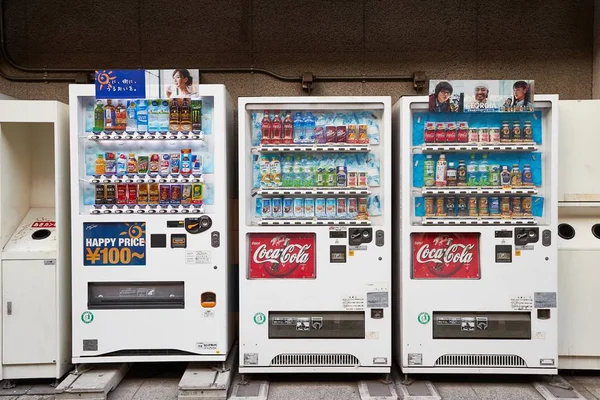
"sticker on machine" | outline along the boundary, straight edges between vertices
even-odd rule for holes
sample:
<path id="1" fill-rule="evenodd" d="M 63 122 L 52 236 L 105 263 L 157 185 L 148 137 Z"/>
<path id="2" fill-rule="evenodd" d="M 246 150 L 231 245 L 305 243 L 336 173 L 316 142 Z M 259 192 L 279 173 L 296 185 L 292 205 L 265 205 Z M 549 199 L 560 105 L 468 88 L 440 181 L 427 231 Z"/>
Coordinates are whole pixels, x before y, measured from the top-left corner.
<path id="1" fill-rule="evenodd" d="M 456 233 L 442 232 L 438 233 L 426 232 L 428 233 L 411 233 L 412 249 L 412 279 L 480 279 L 479 246 L 480 232 Z"/>
<path id="2" fill-rule="evenodd" d="M 103 222 L 99 223 L 84 223 L 83 257 L 85 266 L 142 266 L 146 265 L 146 227 L 145 222 Z"/>
<path id="3" fill-rule="evenodd" d="M 557 296 L 556 292 L 534 292 L 534 308 L 557 308 Z"/>
<path id="4" fill-rule="evenodd" d="M 531 296 L 515 296 L 510 299 L 511 307 L 513 310 L 518 311 L 525 311 L 532 310 L 533 308 L 533 300 Z"/>
<path id="5" fill-rule="evenodd" d="M 342 300 L 342 307 L 347 311 L 363 311 L 365 307 L 364 302 L 365 304 L 365 298 L 362 296 L 355 296 L 349 295 L 351 296 L 344 297 Z"/>
<path id="6" fill-rule="evenodd" d="M 367 294 L 367 308 L 385 308 L 389 306 L 389 297 L 388 292 L 371 292 Z"/>
<path id="7" fill-rule="evenodd" d="M 186 251 L 186 264 L 211 264 L 211 252 L 208 250 L 201 250 L 199 251 Z"/>
<path id="8" fill-rule="evenodd" d="M 209 350 L 216 350 L 218 346 L 218 344 L 214 342 L 197 342 L 196 344 L 198 349 Z"/>
<path id="9" fill-rule="evenodd" d="M 213 310 L 203 310 L 201 314 L 202 318 L 214 318 L 215 316 L 215 311 Z"/>

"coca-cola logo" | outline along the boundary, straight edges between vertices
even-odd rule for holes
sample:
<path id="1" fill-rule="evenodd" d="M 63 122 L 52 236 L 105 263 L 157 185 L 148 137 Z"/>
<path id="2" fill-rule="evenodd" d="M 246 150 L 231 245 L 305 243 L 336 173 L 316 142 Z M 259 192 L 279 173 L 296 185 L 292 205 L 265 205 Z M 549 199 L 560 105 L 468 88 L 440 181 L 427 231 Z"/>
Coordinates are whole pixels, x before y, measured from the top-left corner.
<path id="1" fill-rule="evenodd" d="M 284 277 L 290 275 L 299 268 L 305 268 L 307 264 L 311 261 L 312 247 L 311 243 L 293 243 L 289 237 L 283 235 L 281 236 L 276 236 L 267 241 L 256 241 L 251 242 L 251 246 L 254 250 L 251 256 L 251 261 L 254 267 L 260 267 L 268 276 L 277 277 Z"/>
<path id="2" fill-rule="evenodd" d="M 429 273 L 435 276 L 442 277 L 446 277 L 453 276 L 464 267 L 468 268 L 474 259 L 475 245 L 473 244 L 455 243 L 454 239 L 448 235 L 441 235 L 434 238 L 431 244 L 423 241 L 419 242 L 414 242 L 416 252 L 415 257 L 415 261 L 419 264 L 425 266 Z M 417 251 L 416 246 L 419 246 Z"/>

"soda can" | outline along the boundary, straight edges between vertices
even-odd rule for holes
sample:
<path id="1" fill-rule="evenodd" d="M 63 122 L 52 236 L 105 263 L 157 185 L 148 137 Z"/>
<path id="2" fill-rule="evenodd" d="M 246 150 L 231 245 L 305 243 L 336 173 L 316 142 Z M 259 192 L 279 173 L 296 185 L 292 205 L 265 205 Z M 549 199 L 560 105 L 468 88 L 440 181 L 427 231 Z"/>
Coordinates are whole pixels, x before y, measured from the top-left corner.
<path id="1" fill-rule="evenodd" d="M 523 197 L 522 202 L 522 207 L 521 205 L 523 216 L 532 216 L 532 198 L 530 197 Z"/>
<path id="2" fill-rule="evenodd" d="M 533 142 L 533 135 L 531 121 L 526 121 L 524 122 L 523 133 L 523 140 L 526 142 Z"/>
<path id="3" fill-rule="evenodd" d="M 326 209 L 326 202 L 325 198 L 316 198 L 315 201 L 315 216 L 318 218 L 324 218 L 327 216 Z"/>
<path id="4" fill-rule="evenodd" d="M 469 196 L 471 197 L 468 197 L 468 216 L 474 217 L 478 216 L 478 211 L 477 206 L 478 204 L 477 197 L 473 196 Z"/>
<path id="5" fill-rule="evenodd" d="M 327 139 L 325 131 L 323 127 L 321 126 L 317 126 L 315 129 L 315 142 L 318 143 L 326 143 L 327 141 Z"/>
<path id="6" fill-rule="evenodd" d="M 273 217 L 272 202 L 273 201 L 269 198 L 263 198 L 262 201 L 262 218 L 269 218 Z"/>
<path id="7" fill-rule="evenodd" d="M 511 135 L 510 126 L 508 121 L 504 121 L 503 120 L 502 125 L 500 132 L 500 142 L 510 142 L 511 140 Z"/>
<path id="8" fill-rule="evenodd" d="M 510 197 L 504 196 L 505 197 L 501 197 L 500 208 L 501 213 L 502 217 L 509 217 L 511 216 Z"/>
<path id="9" fill-rule="evenodd" d="M 336 127 L 334 126 L 326 126 L 326 131 L 325 129 L 326 135 L 326 143 L 335 143 L 336 141 Z"/>
<path id="10" fill-rule="evenodd" d="M 358 141 L 358 135 L 357 126 L 353 124 L 352 124 L 348 126 L 348 131 L 347 142 L 352 144 L 356 144 Z"/>
<path id="11" fill-rule="evenodd" d="M 458 196 L 457 199 L 457 215 L 460 217 L 465 217 L 468 215 L 467 206 L 467 200 L 466 196 Z"/>
<path id="12" fill-rule="evenodd" d="M 490 142 L 490 138 L 489 129 L 487 128 L 479 128 L 478 133 L 478 138 L 480 143 L 488 143 Z"/>
<path id="13" fill-rule="evenodd" d="M 280 218 L 283 217 L 283 202 L 282 198 L 280 198 L 276 197 L 271 200 L 272 206 L 272 216 L 276 218 Z"/>
<path id="14" fill-rule="evenodd" d="M 457 127 L 455 122 L 449 122 L 447 123 L 446 136 L 446 142 L 451 143 L 457 142 Z"/>
<path id="15" fill-rule="evenodd" d="M 160 196 L 159 191 L 159 184 L 155 183 L 151 183 L 150 185 L 149 183 L 149 204 L 154 205 L 155 205 L 159 204 L 159 200 Z"/>
<path id="16" fill-rule="evenodd" d="M 347 141 L 347 129 L 345 125 L 341 125 L 337 127 L 336 134 L 336 142 L 339 143 L 346 143 Z"/>
<path id="17" fill-rule="evenodd" d="M 366 198 L 359 198 L 358 210 L 358 214 L 357 219 L 361 220 L 365 220 L 369 218 L 368 211 L 368 199 Z"/>
<path id="18" fill-rule="evenodd" d="M 479 215 L 482 216 L 487 216 L 489 215 L 488 202 L 488 198 L 485 196 L 483 196 L 479 198 Z"/>
<path id="19" fill-rule="evenodd" d="M 490 197 L 489 200 L 489 214 L 492 216 L 496 216 L 500 215 L 500 201 L 499 197 Z"/>
<path id="20" fill-rule="evenodd" d="M 203 203 L 203 188 L 204 190 L 203 184 L 199 183 L 201 184 L 193 184 L 192 187 L 192 204 L 197 205 L 202 205 Z"/>
<path id="21" fill-rule="evenodd" d="M 293 199 L 291 198 L 284 198 L 283 201 L 283 217 L 286 218 L 292 218 L 294 215 L 294 210 Z"/>
<path id="22" fill-rule="evenodd" d="M 425 216 L 431 217 L 435 216 L 434 203 L 434 198 L 430 196 L 428 196 L 424 198 L 425 210 Z"/>
<path id="23" fill-rule="evenodd" d="M 522 214 L 521 199 L 522 198 L 517 196 L 512 198 L 512 215 L 515 216 L 521 216 Z"/>
<path id="24" fill-rule="evenodd" d="M 489 130 L 490 142 L 493 143 L 500 143 L 501 141 L 500 130 L 497 128 L 490 128 Z"/>
<path id="25" fill-rule="evenodd" d="M 348 187 L 357 187 L 357 172 L 347 172 L 347 179 Z"/>
<path id="26" fill-rule="evenodd" d="M 256 217 L 261 218 L 262 218 L 262 206 L 263 204 L 261 196 L 256 198 L 255 213 Z"/>
<path id="27" fill-rule="evenodd" d="M 130 205 L 134 205 L 138 203 L 137 195 L 137 191 L 138 187 L 137 184 L 129 184 L 127 185 L 128 203 Z M 108 186 L 110 185 L 107 185 L 107 199 L 108 197 Z"/>
<path id="28" fill-rule="evenodd" d="M 106 204 L 105 197 L 105 185 L 103 184 L 96 184 L 95 187 L 95 204 L 98 205 Z"/>
<path id="29" fill-rule="evenodd" d="M 427 143 L 435 143 L 435 123 L 433 122 L 427 122 L 425 123 L 424 136 L 424 142 Z"/>
<path id="30" fill-rule="evenodd" d="M 457 141 L 463 143 L 464 143 L 468 142 L 469 134 L 468 122 L 459 122 L 458 125 L 459 125 L 457 135 Z"/>
<path id="31" fill-rule="evenodd" d="M 117 184 L 116 191 L 117 189 L 117 204 L 119 205 L 123 205 L 127 204 L 127 184 Z"/>
<path id="32" fill-rule="evenodd" d="M 435 142 L 438 143 L 442 143 L 446 142 L 446 124 L 442 122 L 438 122 L 436 125 L 435 136 Z"/>
<path id="33" fill-rule="evenodd" d="M 363 144 L 368 144 L 369 142 L 367 125 L 362 124 L 358 126 L 358 143 Z"/>
<path id="34" fill-rule="evenodd" d="M 468 132 L 468 142 L 471 143 L 477 143 L 479 140 L 479 130 L 476 128 L 470 128 Z"/>
<path id="35" fill-rule="evenodd" d="M 171 186 L 171 199 L 170 203 L 173 204 L 179 204 L 181 203 L 181 199 L 182 185 L 180 184 L 176 184 Z"/>
<path id="36" fill-rule="evenodd" d="M 337 201 L 337 218 L 340 219 L 345 219 L 347 216 L 347 211 L 346 206 L 347 206 L 346 202 L 346 198 L 338 198 Z"/>
<path id="37" fill-rule="evenodd" d="M 344 166 L 338 166 L 336 175 L 337 177 L 336 182 L 337 180 L 337 186 L 340 187 L 346 187 L 347 185 L 347 168 Z"/>
<path id="38" fill-rule="evenodd" d="M 187 205 L 191 204 L 192 200 L 192 185 L 190 184 L 184 184 L 182 188 L 181 204 L 186 205 Z"/>
<path id="39" fill-rule="evenodd" d="M 149 196 L 148 188 L 148 184 L 146 183 L 142 183 L 138 185 L 138 204 L 144 204 L 142 205 L 148 204 L 148 194 Z"/>
<path id="40" fill-rule="evenodd" d="M 455 217 L 456 215 L 456 200 L 454 196 L 449 196 L 445 198 L 446 215 L 450 217 Z"/>
<path id="41" fill-rule="evenodd" d="M 357 217 L 358 213 L 358 199 L 354 197 L 349 197 L 347 203 L 347 214 L 349 218 L 354 219 Z"/>
<path id="42" fill-rule="evenodd" d="M 170 202 L 171 194 L 170 185 L 165 184 L 161 184 L 159 188 L 160 192 L 160 196 L 159 200 L 160 204 L 169 204 Z"/>
<path id="43" fill-rule="evenodd" d="M 144 175 L 148 173 L 149 169 L 149 157 L 147 156 L 139 156 L 138 159 L 138 174 Z"/>
<path id="44" fill-rule="evenodd" d="M 436 198 L 435 212 L 437 217 L 442 217 L 446 216 L 445 209 L 445 201 L 444 197 L 440 196 Z"/>
<path id="45" fill-rule="evenodd" d="M 334 219 L 337 215 L 336 210 L 336 199 L 334 198 L 327 198 L 326 201 L 326 217 L 330 219 Z"/>
<path id="46" fill-rule="evenodd" d="M 315 199 L 311 198 L 306 198 L 304 201 L 304 216 L 307 218 L 313 218 L 315 215 Z"/>
<path id="47" fill-rule="evenodd" d="M 367 187 L 368 185 L 368 173 L 366 172 L 359 172 L 358 175 L 358 187 Z"/>
<path id="48" fill-rule="evenodd" d="M 519 121 L 515 121 L 513 122 L 512 133 L 512 141 L 515 142 L 522 142 L 523 140 L 522 133 Z"/>

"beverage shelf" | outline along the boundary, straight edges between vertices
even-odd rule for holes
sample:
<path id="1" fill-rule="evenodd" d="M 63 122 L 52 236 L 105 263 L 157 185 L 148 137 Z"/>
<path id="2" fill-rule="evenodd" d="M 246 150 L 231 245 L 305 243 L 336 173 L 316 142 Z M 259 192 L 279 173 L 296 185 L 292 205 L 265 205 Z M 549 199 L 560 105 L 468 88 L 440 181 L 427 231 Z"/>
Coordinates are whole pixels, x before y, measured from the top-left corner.
<path id="1" fill-rule="evenodd" d="M 90 214 L 130 214 L 134 213 L 141 214 L 186 214 L 190 213 L 195 214 L 204 213 L 204 207 L 201 205 L 191 205 L 187 206 L 169 205 L 163 205 L 142 206 L 138 205 L 111 205 L 95 206 L 90 210 Z"/>
<path id="2" fill-rule="evenodd" d="M 478 144 L 470 143 L 437 143 L 425 144 L 416 147 L 419 148 L 425 153 L 430 152 L 496 152 L 519 151 L 525 152 L 526 151 L 536 151 L 538 148 L 538 144 L 531 142 L 526 142 L 518 143 L 506 143 L 488 144 L 476 143 Z"/>
<path id="3" fill-rule="evenodd" d="M 306 188 L 288 188 L 278 187 L 276 188 L 262 188 L 257 190 L 257 194 L 264 196 L 298 195 L 327 195 L 346 196 L 359 195 L 363 196 L 372 194 L 370 190 L 366 188 L 350 188 L 344 187 L 340 188 L 328 187 Z"/>
<path id="4" fill-rule="evenodd" d="M 140 176 L 135 175 L 119 176 L 106 176 L 97 176 L 83 180 L 93 184 L 106 183 L 204 183 L 203 175 L 186 177 L 178 176 L 146 176 L 148 175 Z"/>
<path id="5" fill-rule="evenodd" d="M 493 217 L 474 217 L 470 218 L 466 217 L 461 218 L 451 217 L 426 217 L 421 220 L 422 225 L 537 225 L 537 220 L 532 217 L 509 218 Z"/>
<path id="6" fill-rule="evenodd" d="M 200 141 L 204 140 L 204 136 L 203 132 L 186 133 L 178 132 L 165 132 L 149 133 L 145 132 L 129 133 L 114 133 L 116 132 L 106 133 L 102 132 L 98 133 L 87 134 L 79 138 L 86 138 L 92 140 L 102 141 L 109 140 L 200 140 Z"/>
<path id="7" fill-rule="evenodd" d="M 319 226 L 342 225 L 370 225 L 372 221 L 368 220 L 338 220 L 336 219 L 326 220 L 306 219 L 308 220 L 296 219 L 263 219 L 259 221 L 259 225 L 266 226 L 279 226 L 306 225 Z"/>
<path id="8" fill-rule="evenodd" d="M 336 144 L 330 143 L 328 144 L 310 144 L 306 145 L 294 144 L 284 145 L 286 144 L 278 145 L 261 145 L 253 148 L 257 151 L 263 153 L 307 152 L 325 153 L 344 152 L 370 152 L 370 144 Z"/>
<path id="9" fill-rule="evenodd" d="M 418 191 L 424 195 L 497 195 L 534 195 L 538 193 L 537 189 L 532 186 L 525 186 L 508 188 L 502 187 L 467 187 L 463 186 L 461 187 L 424 187 Z"/>

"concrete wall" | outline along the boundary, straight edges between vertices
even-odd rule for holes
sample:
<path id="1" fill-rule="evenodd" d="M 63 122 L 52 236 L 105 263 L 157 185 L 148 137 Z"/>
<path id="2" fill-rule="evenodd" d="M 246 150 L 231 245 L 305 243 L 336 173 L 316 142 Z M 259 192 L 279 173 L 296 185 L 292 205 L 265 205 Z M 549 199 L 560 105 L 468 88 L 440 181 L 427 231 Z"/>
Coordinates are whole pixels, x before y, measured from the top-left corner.
<path id="1" fill-rule="evenodd" d="M 310 70 L 314 75 L 409 74 L 416 70 L 424 70 L 430 78 L 461 79 L 487 78 L 492 79 L 526 78 L 535 79 L 537 93 L 558 93 L 563 99 L 583 99 L 592 97 L 594 1 L 534 0 L 477 1 L 467 0 L 184 0 L 172 1 L 145 0 L 4 0 L 6 7 L 8 48 L 14 59 L 23 65 L 39 67 L 131 68 L 172 67 L 260 67 L 292 76 Z M 205 74 L 203 83 L 225 83 L 233 96 L 303 95 L 300 84 L 281 82 L 262 75 L 236 74 Z M 411 83 L 319 83 L 314 95 L 391 95 L 395 98 L 414 93 Z M 11 83 L 0 79 L 0 92 L 23 99 L 57 99 L 67 102 L 67 84 Z"/>

